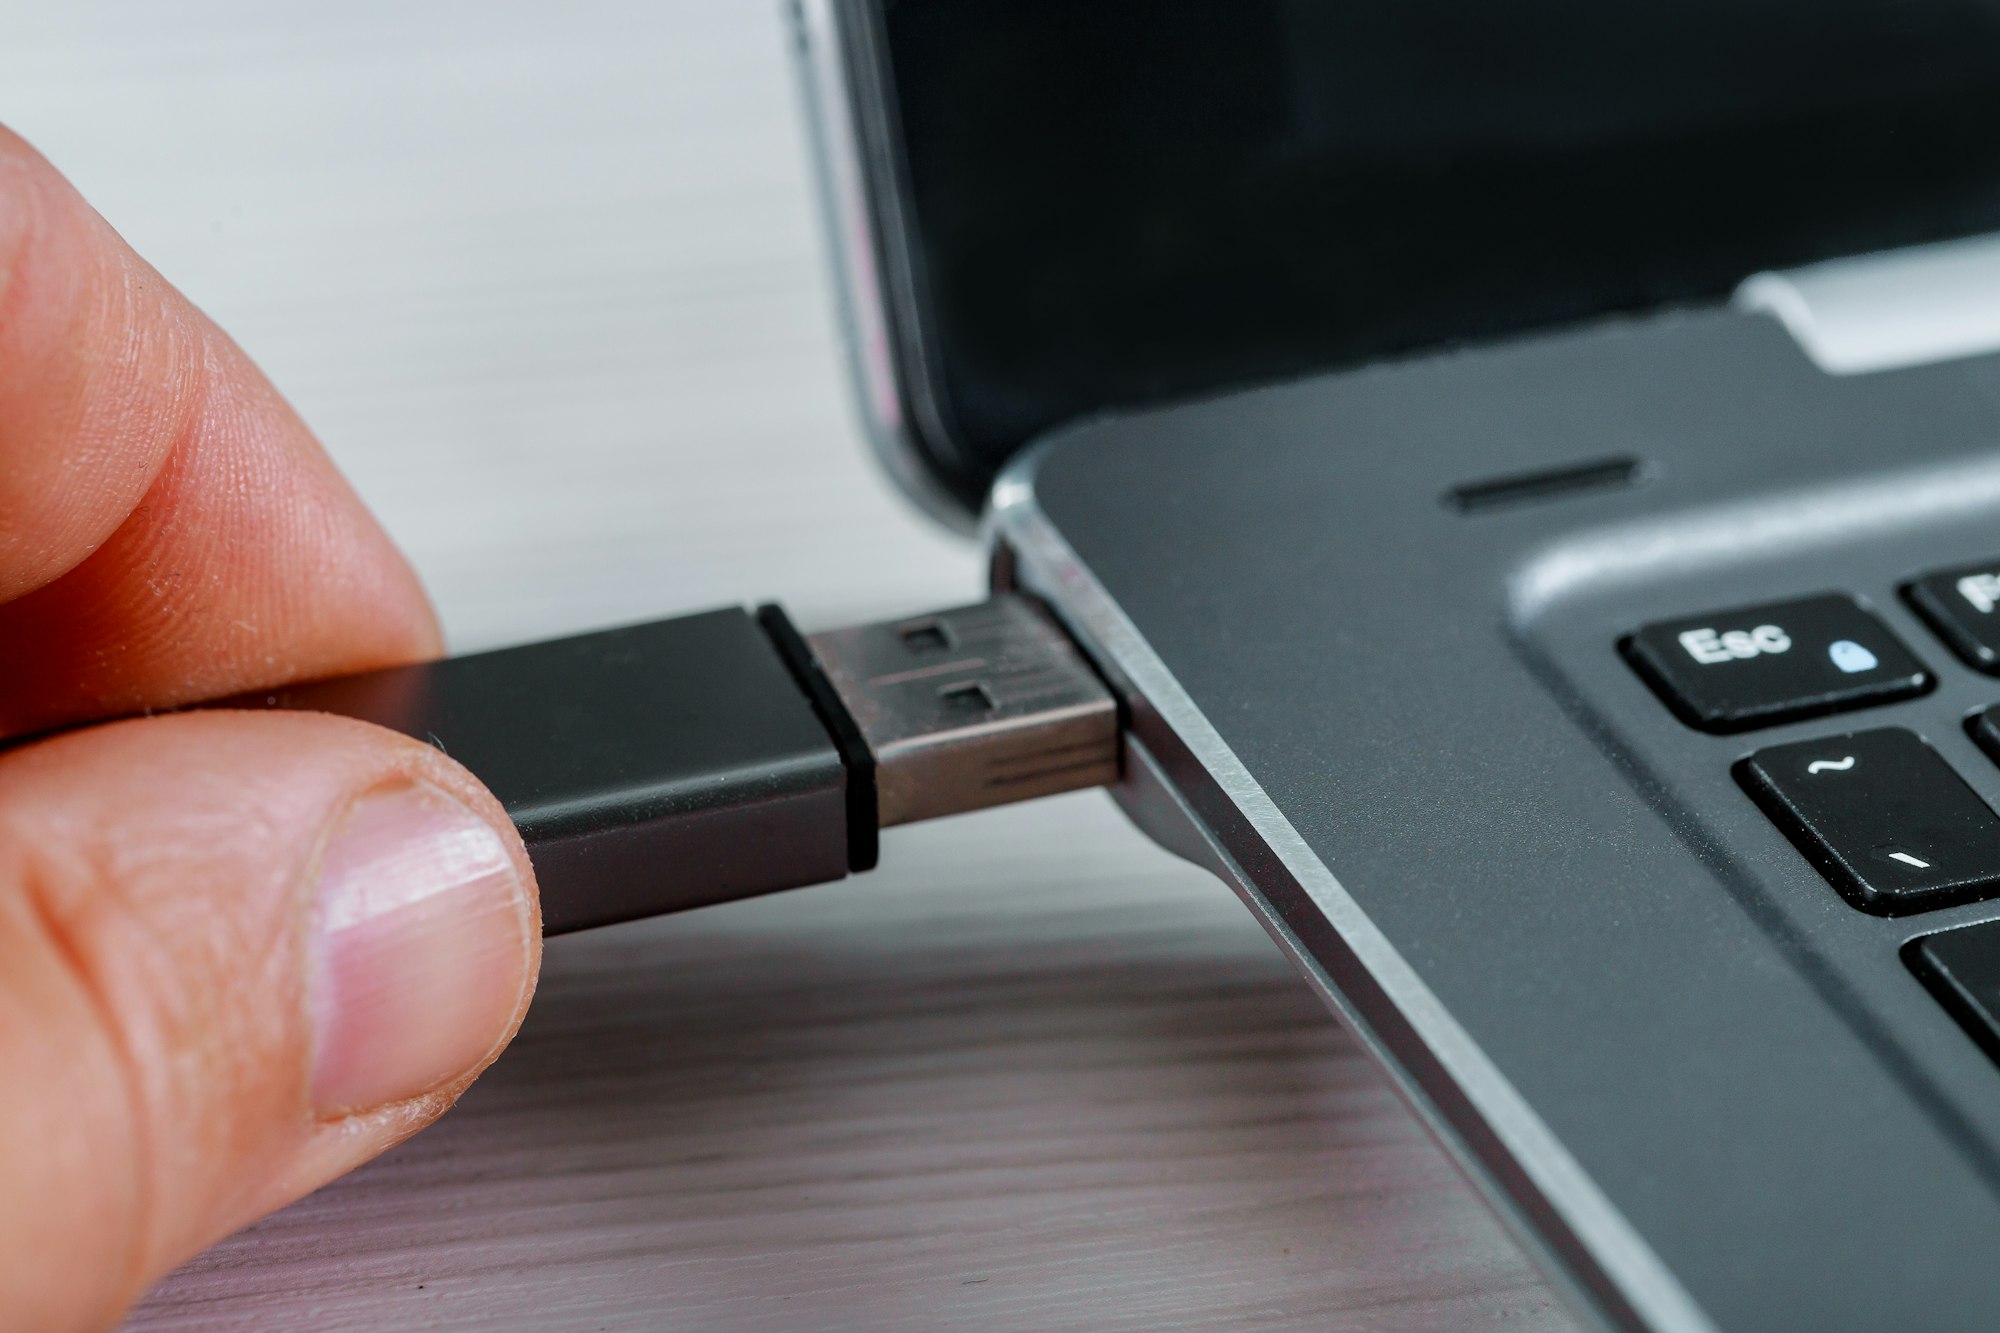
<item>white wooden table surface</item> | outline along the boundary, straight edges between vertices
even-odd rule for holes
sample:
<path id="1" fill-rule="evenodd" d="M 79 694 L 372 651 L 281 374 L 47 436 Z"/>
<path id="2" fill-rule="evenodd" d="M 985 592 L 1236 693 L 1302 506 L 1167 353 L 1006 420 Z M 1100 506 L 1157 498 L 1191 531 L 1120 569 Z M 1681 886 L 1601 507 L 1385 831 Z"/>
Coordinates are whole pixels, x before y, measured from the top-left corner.
<path id="1" fill-rule="evenodd" d="M 1355 1046 L 1338 1031 L 1227 891 L 1145 843 L 1095 794 L 890 834 L 881 872 L 849 884 L 554 942 L 535 1009 L 514 1048 L 441 1125 L 354 1176 L 218 1247 L 160 1285 L 132 1320 L 141 1329 L 470 1327 L 607 1328 L 1268 1325 L 1361 1328 L 1569 1327 L 1551 1295 Z M 977 597 L 978 552 L 930 528 L 886 488 L 864 453 L 844 395 L 776 0 L 342 0 L 5 0 L 0 5 L 0 115 L 56 159 L 145 254 L 232 330 L 298 404 L 422 570 L 460 649 L 778 594 L 809 627 Z"/>

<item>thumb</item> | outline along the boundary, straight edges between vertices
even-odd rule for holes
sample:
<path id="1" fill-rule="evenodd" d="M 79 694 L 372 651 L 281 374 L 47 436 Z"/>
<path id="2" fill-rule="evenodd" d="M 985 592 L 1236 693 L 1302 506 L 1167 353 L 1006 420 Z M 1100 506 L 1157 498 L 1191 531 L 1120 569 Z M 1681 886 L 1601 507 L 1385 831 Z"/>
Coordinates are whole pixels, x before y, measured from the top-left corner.
<path id="1" fill-rule="evenodd" d="M 437 1117 L 513 1035 L 533 987 L 540 945 L 531 871 L 518 838 L 495 800 L 436 750 L 361 723 L 313 714 L 210 712 L 115 723 L 0 755 L 0 1126 L 0 1324 L 10 1329 L 107 1325 L 155 1278 L 218 1238 L 365 1161 Z"/>

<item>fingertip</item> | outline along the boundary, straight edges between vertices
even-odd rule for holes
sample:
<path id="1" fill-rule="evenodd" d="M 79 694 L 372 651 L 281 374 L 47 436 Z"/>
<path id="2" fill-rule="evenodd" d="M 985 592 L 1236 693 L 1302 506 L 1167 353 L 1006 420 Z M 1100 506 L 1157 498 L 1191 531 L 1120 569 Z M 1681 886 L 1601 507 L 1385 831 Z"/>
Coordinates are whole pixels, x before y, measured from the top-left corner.
<path id="1" fill-rule="evenodd" d="M 17 135 L 0 129 L 0 603 L 45 585 L 75 567 L 121 526 L 164 467 L 197 405 L 204 340 L 176 295 L 157 279 L 51 164 Z"/>
<path id="2" fill-rule="evenodd" d="M 142 1284 L 232 1230 L 381 1153 L 438 1116 L 513 1036 L 532 993 L 541 952 L 531 866 L 506 814 L 469 773 L 430 747 L 350 719 L 295 713 L 210 712 L 109 724 L 0 755 L 0 961 L 18 1001 L 23 977 L 52 977 L 46 997 L 19 1014 L 0 1003 L 0 1031 L 17 1019 L 39 1034 L 36 1042 L 0 1042 L 0 1120 L 29 1126 L 38 1107 L 71 1106 L 89 1131 L 90 1150 L 52 1166 L 44 1143 L 0 1136 L 0 1193 L 29 1188 L 51 1197 L 30 1238 L 12 1235 L 0 1209 L 0 1248 L 80 1256 L 127 1252 Z M 61 1263 L 45 1272 L 0 1271 L 0 1309 L 60 1306 Z"/>
<path id="3" fill-rule="evenodd" d="M 170 706 L 283 681 L 357 671 L 434 655 L 440 642 L 435 617 L 414 573 L 282 397 L 237 346 L 139 258 L 53 167 L 17 136 L 0 130 L 0 701 L 0 735 L 38 730 L 144 708 Z"/>
<path id="4" fill-rule="evenodd" d="M 323 854 L 315 891 L 309 956 L 314 1043 L 311 1088 L 316 1114 L 329 1118 L 415 1098 L 462 1081 L 490 1060 L 516 1028 L 525 1005 L 532 945 L 533 901 L 502 835 L 487 819 L 433 784 L 399 779 L 365 793 L 349 808 Z"/>

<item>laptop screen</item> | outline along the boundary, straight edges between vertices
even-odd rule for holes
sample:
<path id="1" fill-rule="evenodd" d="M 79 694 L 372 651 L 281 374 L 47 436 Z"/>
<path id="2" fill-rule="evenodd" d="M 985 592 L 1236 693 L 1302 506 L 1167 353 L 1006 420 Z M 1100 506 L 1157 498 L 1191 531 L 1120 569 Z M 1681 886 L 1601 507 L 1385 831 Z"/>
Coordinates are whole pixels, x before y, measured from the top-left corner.
<path id="1" fill-rule="evenodd" d="M 1404 0 L 1369 4 L 1320 0 L 881 0 L 877 29 L 887 59 L 909 215 L 916 304 L 935 364 L 931 389 L 960 464 L 987 474 L 1033 433 L 1080 414 L 1610 313 L 1722 300 L 1752 271 L 2000 228 L 2000 0 Z"/>

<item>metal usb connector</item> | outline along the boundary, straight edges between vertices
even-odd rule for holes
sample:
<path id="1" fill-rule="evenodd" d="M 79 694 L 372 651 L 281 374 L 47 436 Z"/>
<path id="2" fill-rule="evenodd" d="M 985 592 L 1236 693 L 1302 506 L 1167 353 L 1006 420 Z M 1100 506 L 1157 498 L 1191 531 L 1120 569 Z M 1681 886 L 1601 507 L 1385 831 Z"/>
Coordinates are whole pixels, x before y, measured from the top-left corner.
<path id="1" fill-rule="evenodd" d="M 1027 598 L 1003 593 L 986 602 L 920 616 L 800 636 L 780 607 L 726 610 L 243 695 L 216 706 L 311 709 L 362 718 L 429 742 L 466 766 L 498 796 L 527 843 L 541 889 L 544 932 L 552 934 L 839 879 L 875 865 L 880 828 L 1110 783 L 1118 777 L 1119 723 L 1116 701 L 1064 633 Z"/>
<path id="2" fill-rule="evenodd" d="M 985 602 L 901 621 L 877 623 L 814 634 L 806 641 L 865 740 L 873 757 L 880 828 L 1111 783 L 1118 777 L 1118 721 L 1115 701 L 1063 632 L 1018 594 L 1003 594 Z"/>

